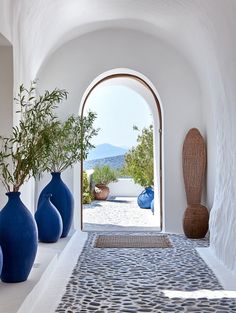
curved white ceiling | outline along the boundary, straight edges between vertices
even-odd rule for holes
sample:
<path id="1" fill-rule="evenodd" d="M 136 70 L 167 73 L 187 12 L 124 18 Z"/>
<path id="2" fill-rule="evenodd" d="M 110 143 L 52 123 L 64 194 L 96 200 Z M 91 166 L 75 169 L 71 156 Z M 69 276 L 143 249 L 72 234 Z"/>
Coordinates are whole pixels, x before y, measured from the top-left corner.
<path id="1" fill-rule="evenodd" d="M 11 46 L 11 44 L 0 32 L 0 46 Z"/>
<path id="2" fill-rule="evenodd" d="M 216 0 L 200 0 L 196 1 L 182 0 L 145 0 L 141 1 L 133 0 L 95 0 L 91 1 L 83 0 L 57 0 L 50 1 L 46 0 L 36 1 L 26 0 L 18 1 L 14 0 L 14 21 L 20 21 L 19 34 L 21 42 L 25 41 L 26 52 L 24 50 L 24 56 L 27 63 L 31 62 L 32 73 L 36 73 L 46 58 L 60 46 L 66 42 L 87 32 L 104 28 L 118 27 L 135 29 L 154 34 L 157 37 L 166 40 L 179 49 L 190 58 L 195 59 L 203 52 L 198 49 L 200 46 L 204 50 L 211 50 L 211 36 L 208 36 L 214 21 L 223 9 L 230 12 L 231 10 L 236 8 L 236 2 L 229 0 L 222 1 Z"/>

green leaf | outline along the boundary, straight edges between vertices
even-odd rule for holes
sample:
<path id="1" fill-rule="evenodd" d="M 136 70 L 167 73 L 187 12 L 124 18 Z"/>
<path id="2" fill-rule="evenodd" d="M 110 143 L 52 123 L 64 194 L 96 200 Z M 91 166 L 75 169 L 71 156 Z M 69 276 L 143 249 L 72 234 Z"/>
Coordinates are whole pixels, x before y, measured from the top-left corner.
<path id="1" fill-rule="evenodd" d="M 134 179 L 135 183 L 137 183 L 144 187 L 153 186 L 154 182 L 153 154 L 153 127 L 151 124 L 148 128 L 144 128 L 138 136 L 137 139 L 137 143 L 138 143 L 136 147 L 132 147 L 125 156 L 125 164 L 121 174 L 130 176 Z M 135 127 L 134 130 L 138 130 Z"/>

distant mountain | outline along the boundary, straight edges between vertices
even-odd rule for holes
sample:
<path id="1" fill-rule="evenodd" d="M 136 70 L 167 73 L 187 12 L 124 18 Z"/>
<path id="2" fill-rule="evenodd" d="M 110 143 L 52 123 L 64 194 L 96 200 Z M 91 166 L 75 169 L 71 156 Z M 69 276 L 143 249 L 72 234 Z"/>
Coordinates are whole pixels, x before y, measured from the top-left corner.
<path id="1" fill-rule="evenodd" d="M 101 159 L 111 157 L 123 155 L 129 150 L 127 148 L 123 148 L 116 146 L 114 146 L 110 144 L 105 143 L 103 144 L 97 145 L 95 148 L 90 150 L 88 157 L 86 161 Z"/>
<path id="2" fill-rule="evenodd" d="M 124 154 L 122 155 L 121 155 L 110 157 L 93 160 L 88 160 L 84 161 L 83 166 L 83 167 L 85 170 L 94 169 L 96 165 L 97 166 L 101 167 L 102 166 L 107 165 L 114 169 L 119 169 L 123 167 L 125 158 Z"/>

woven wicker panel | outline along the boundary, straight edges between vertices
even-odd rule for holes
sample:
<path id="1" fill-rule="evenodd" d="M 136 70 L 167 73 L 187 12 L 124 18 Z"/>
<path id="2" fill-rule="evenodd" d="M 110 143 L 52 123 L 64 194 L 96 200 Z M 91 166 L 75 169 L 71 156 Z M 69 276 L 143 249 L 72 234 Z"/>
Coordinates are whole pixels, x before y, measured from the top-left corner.
<path id="1" fill-rule="evenodd" d="M 182 158 L 183 166 L 183 172 L 185 188 L 187 200 L 187 204 L 199 204 L 201 201 L 201 196 L 204 179 L 206 164 L 206 149 L 204 140 L 200 133 L 198 129 L 194 128 L 190 129 L 185 138 L 183 146 Z"/>
<path id="2" fill-rule="evenodd" d="M 171 242 L 169 240 L 168 236 L 164 235 L 154 236 L 155 235 L 147 236 L 149 235 L 141 236 L 137 235 L 133 236 L 129 235 L 98 235 L 95 240 L 94 245 L 94 247 L 99 248 L 171 248 L 172 246 Z"/>

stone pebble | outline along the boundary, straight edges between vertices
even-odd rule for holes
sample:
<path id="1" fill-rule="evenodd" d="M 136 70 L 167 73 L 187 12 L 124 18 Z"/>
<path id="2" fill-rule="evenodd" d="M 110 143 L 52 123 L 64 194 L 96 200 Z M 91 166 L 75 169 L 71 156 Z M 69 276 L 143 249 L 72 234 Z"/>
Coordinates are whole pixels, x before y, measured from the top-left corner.
<path id="1" fill-rule="evenodd" d="M 81 255 L 69 281 L 66 287 L 66 291 L 60 302 L 56 313 L 93 313 L 130 313 L 134 312 L 141 313 L 149 312 L 158 313 L 172 312 L 179 313 L 231 313 L 236 312 L 236 299 L 230 298 L 208 298 L 207 294 L 200 298 L 194 296 L 194 293 L 203 290 L 219 291 L 223 289 L 212 271 L 204 262 L 198 254 L 195 247 L 208 247 L 208 240 L 191 240 L 181 235 L 168 234 L 174 248 L 156 249 L 101 249 L 92 247 L 97 234 L 90 233 Z M 156 233 L 146 232 L 142 235 L 156 235 Z M 132 231 L 132 235 L 141 235 Z"/>

